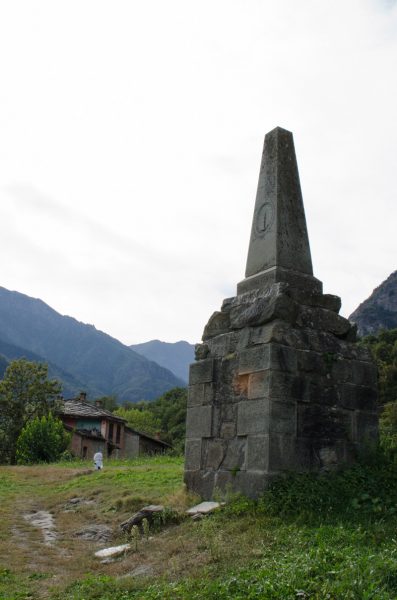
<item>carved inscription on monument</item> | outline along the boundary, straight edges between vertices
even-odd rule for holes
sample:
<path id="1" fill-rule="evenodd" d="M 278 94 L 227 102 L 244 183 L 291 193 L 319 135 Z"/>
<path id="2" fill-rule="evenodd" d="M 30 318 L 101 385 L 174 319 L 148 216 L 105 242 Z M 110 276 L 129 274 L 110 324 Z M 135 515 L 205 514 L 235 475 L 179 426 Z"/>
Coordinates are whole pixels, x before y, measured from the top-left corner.
<path id="1" fill-rule="evenodd" d="M 255 221 L 255 233 L 256 237 L 264 237 L 272 228 L 275 218 L 275 210 L 274 205 L 270 202 L 265 202 L 258 209 Z"/>

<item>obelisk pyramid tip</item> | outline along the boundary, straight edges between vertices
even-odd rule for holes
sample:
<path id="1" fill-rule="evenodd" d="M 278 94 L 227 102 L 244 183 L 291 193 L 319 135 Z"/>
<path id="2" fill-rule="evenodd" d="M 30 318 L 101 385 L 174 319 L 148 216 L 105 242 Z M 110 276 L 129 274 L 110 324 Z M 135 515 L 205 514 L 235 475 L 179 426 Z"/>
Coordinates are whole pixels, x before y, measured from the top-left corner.
<path id="1" fill-rule="evenodd" d="M 273 136 L 281 133 L 282 134 L 287 134 L 291 136 L 293 135 L 291 131 L 287 130 L 284 128 L 277 126 L 266 134 L 266 137 L 271 136 Z"/>
<path id="2" fill-rule="evenodd" d="M 270 270 L 281 269 L 307 276 L 313 276 L 309 242 L 292 133 L 280 127 L 276 128 L 266 134 L 262 158 L 247 261 L 246 278 L 252 277 Z"/>

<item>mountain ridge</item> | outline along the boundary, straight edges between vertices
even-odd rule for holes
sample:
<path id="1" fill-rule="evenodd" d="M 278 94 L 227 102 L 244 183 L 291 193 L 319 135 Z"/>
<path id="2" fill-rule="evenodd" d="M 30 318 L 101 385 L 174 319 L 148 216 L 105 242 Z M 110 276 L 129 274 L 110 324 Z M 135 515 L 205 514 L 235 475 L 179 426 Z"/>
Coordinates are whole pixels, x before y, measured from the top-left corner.
<path id="1" fill-rule="evenodd" d="M 0 287 L 0 339 L 4 342 L 34 353 L 73 376 L 76 380 L 84 382 L 87 388 L 97 389 L 99 395 L 117 395 L 119 400 L 138 401 L 142 399 L 151 400 L 173 387 L 186 384 L 168 370 L 145 358 L 114 338 L 90 325 L 79 322 L 73 317 L 61 315 L 42 300 Z"/>
<path id="2" fill-rule="evenodd" d="M 184 340 L 172 343 L 156 339 L 141 343 L 128 346 L 138 353 L 168 369 L 187 384 L 189 376 L 189 366 L 194 360 L 194 345 L 191 344 Z"/>
<path id="3" fill-rule="evenodd" d="M 397 327 L 397 271 L 393 271 L 379 286 L 376 287 L 368 298 L 361 303 L 349 317 L 350 320 L 357 325 L 359 335 L 363 336 L 371 334 L 375 334 L 382 329 L 392 329 Z"/>

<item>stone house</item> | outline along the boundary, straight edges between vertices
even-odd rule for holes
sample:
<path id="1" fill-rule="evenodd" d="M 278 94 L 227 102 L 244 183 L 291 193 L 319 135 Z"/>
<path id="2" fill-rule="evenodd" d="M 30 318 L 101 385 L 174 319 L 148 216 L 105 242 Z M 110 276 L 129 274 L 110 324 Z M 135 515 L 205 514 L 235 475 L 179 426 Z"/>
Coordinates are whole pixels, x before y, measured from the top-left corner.
<path id="1" fill-rule="evenodd" d="M 127 426 L 127 421 L 103 408 L 99 400 L 94 405 L 86 401 L 86 394 L 82 392 L 78 398 L 65 400 L 59 415 L 66 429 L 72 433 L 70 448 L 73 455 L 82 458 L 91 459 L 96 452 L 102 452 L 104 457 L 121 458 L 130 458 L 145 454 L 163 453 L 171 447 L 165 442 L 134 430 Z"/>

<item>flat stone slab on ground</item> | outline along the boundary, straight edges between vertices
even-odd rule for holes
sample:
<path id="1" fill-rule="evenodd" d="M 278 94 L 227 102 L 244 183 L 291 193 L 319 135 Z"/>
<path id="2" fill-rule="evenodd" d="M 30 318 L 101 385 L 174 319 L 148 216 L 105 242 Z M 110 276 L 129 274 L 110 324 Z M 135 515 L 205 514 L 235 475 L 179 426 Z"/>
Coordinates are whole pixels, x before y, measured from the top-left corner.
<path id="1" fill-rule="evenodd" d="M 56 541 L 57 537 L 54 521 L 52 514 L 44 510 L 43 510 L 32 513 L 23 514 L 23 518 L 33 526 L 41 529 L 43 533 L 44 539 L 46 545 L 51 545 Z"/>
<path id="2" fill-rule="evenodd" d="M 207 501 L 205 501 L 187 510 L 186 513 L 190 515 L 203 514 L 207 514 L 215 510 L 221 506 L 219 502 Z"/>
<path id="3" fill-rule="evenodd" d="M 95 557 L 100 558 L 104 558 L 115 557 L 122 554 L 126 551 L 130 549 L 131 545 L 129 544 L 125 544 L 117 546 L 106 548 L 95 552 Z"/>
<path id="4" fill-rule="evenodd" d="M 112 535 L 112 528 L 106 525 L 91 524 L 78 531 L 74 532 L 74 536 L 81 539 L 88 540 L 103 542 L 107 542 L 111 539 Z"/>

